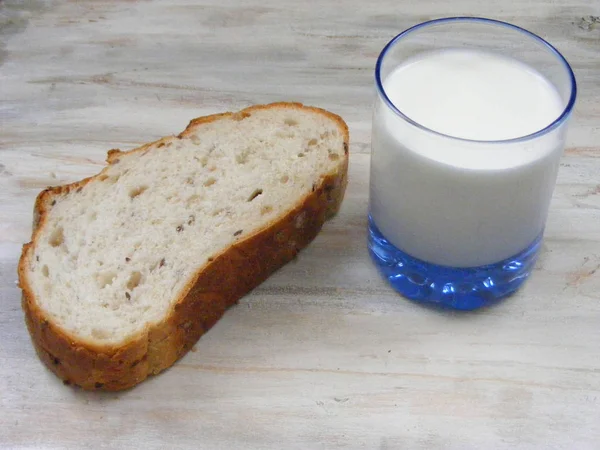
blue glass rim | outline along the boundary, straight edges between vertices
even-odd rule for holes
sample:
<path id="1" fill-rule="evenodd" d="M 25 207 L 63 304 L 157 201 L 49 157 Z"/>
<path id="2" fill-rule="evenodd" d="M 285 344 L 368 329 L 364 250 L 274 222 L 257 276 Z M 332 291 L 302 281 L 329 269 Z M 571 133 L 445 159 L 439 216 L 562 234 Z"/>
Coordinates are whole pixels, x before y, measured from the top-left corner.
<path id="1" fill-rule="evenodd" d="M 461 17 L 447 17 L 424 22 L 411 27 L 400 33 L 387 43 L 377 59 L 375 71 L 375 80 L 377 89 L 387 105 L 399 116 L 404 120 L 425 131 L 445 138 L 459 141 L 486 144 L 505 143 L 515 143 L 530 140 L 546 134 L 561 125 L 569 116 L 575 104 L 577 93 L 577 84 L 573 70 L 563 55 L 552 45 L 544 39 L 532 32 L 510 23 L 488 18 L 460 16 Z M 381 78 L 381 68 L 384 58 L 392 47 L 409 34 L 423 28 L 436 25 L 457 22 L 472 22 L 504 27 L 517 31 L 540 43 L 545 47 L 562 63 L 568 74 L 571 86 L 570 98 L 562 113 L 552 122 L 542 129 L 530 134 L 520 137 L 502 140 L 478 140 L 461 138 L 436 131 L 425 126 L 413 120 L 400 111 L 389 98 L 386 93 Z"/>

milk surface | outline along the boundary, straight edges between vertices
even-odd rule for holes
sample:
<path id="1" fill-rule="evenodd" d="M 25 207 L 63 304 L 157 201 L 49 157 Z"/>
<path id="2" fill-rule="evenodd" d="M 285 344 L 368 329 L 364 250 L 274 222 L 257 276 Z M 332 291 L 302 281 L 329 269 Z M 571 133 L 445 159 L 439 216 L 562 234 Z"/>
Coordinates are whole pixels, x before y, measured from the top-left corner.
<path id="1" fill-rule="evenodd" d="M 380 96 L 376 101 L 372 135 L 370 214 L 380 230 L 391 243 L 410 255 L 428 262 L 455 267 L 470 267 L 499 262 L 522 251 L 543 231 L 564 140 L 564 126 L 534 138 L 510 142 L 472 142 L 477 141 L 500 141 L 527 136 L 548 126 L 562 114 L 563 102 L 554 86 L 534 69 L 513 59 L 490 53 L 466 50 L 446 50 L 421 55 L 400 65 L 383 80 L 384 89 L 391 102 L 409 119 L 437 133 L 422 129 L 394 112 Z"/>

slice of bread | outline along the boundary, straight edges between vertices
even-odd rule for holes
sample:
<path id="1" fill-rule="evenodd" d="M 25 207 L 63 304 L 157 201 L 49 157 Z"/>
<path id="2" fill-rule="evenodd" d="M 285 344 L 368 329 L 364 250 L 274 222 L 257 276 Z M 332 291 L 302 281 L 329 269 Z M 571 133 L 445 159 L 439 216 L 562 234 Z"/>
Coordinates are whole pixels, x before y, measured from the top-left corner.
<path id="1" fill-rule="evenodd" d="M 107 167 L 97 175 L 69 185 L 48 188 L 39 195 L 35 204 L 33 240 L 24 246 L 19 266 L 19 277 L 27 326 L 38 355 L 64 382 L 88 389 L 117 390 L 129 388 L 172 365 L 223 315 L 226 309 L 290 260 L 317 235 L 325 220 L 337 212 L 345 192 L 348 158 L 348 128 L 342 119 L 330 112 L 294 103 L 278 103 L 195 119 L 178 137 L 167 137 L 128 152 L 110 150 Z"/>

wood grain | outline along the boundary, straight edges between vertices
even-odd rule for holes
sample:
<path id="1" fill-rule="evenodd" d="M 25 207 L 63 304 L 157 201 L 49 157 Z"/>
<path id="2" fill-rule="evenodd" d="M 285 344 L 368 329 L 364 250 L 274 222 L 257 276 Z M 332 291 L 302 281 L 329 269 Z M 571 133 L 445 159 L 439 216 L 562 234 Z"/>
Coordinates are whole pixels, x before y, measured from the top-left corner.
<path id="1" fill-rule="evenodd" d="M 419 2 L 330 0 L 317 3 L 285 0 L 129 1 L 3 1 L 0 11 L 0 446 L 10 448 L 220 448 L 529 449 L 549 448 L 594 449 L 600 445 L 600 23 L 600 3 L 596 0 L 478 2 L 473 0 Z M 278 100 L 294 100 L 326 108 L 343 116 L 351 127 L 350 183 L 341 213 L 305 252 L 232 309 L 178 365 L 134 389 L 117 395 L 85 393 L 63 386 L 36 358 L 24 326 L 15 270 L 21 244 L 29 240 L 32 203 L 38 191 L 48 185 L 73 181 L 98 171 L 109 148 L 128 148 L 182 130 L 192 117 Z M 380 50 L 396 33 L 423 20 L 451 15 L 480 15 L 513 22 L 547 38 L 562 51 L 575 69 L 580 91 L 550 213 L 543 252 L 534 275 L 521 292 L 493 309 L 471 314 L 442 313 L 402 300 L 379 278 L 367 256 L 365 240 L 373 66 Z"/>

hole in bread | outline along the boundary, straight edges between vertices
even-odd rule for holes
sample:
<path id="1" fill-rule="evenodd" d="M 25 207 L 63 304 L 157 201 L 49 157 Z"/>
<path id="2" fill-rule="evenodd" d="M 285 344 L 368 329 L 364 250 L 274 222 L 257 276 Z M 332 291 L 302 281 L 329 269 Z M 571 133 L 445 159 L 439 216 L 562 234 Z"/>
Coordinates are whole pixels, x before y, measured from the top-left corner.
<path id="1" fill-rule="evenodd" d="M 140 272 L 136 271 L 132 272 L 127 283 L 127 289 L 131 291 L 132 290 L 136 288 L 140 283 L 142 278 L 142 274 Z"/>
<path id="2" fill-rule="evenodd" d="M 194 145 L 198 145 L 200 144 L 200 140 L 198 136 L 197 135 L 193 135 L 189 137 L 191 138 L 190 139 Z"/>
<path id="3" fill-rule="evenodd" d="M 101 289 L 106 287 L 107 286 L 112 285 L 113 282 L 116 277 L 116 273 L 112 272 L 105 272 L 98 274 L 97 277 L 98 284 Z"/>
<path id="4" fill-rule="evenodd" d="M 277 130 L 275 133 L 276 137 L 283 138 L 291 138 L 295 136 L 294 132 L 293 132 L 289 130 Z"/>
<path id="5" fill-rule="evenodd" d="M 292 118 L 286 118 L 284 121 L 285 124 L 289 126 L 296 126 L 298 125 L 298 121 Z"/>
<path id="6" fill-rule="evenodd" d="M 268 205 L 261 207 L 261 215 L 265 215 L 273 211 L 273 207 L 269 205 Z"/>
<path id="7" fill-rule="evenodd" d="M 323 140 L 329 137 L 330 134 L 329 131 L 326 131 L 321 134 L 320 133 L 320 138 Z"/>
<path id="8" fill-rule="evenodd" d="M 250 202 L 254 200 L 257 197 L 263 193 L 263 190 L 259 188 L 260 189 L 255 189 L 249 197 L 247 201 Z"/>
<path id="9" fill-rule="evenodd" d="M 317 143 L 318 142 L 317 139 L 314 138 L 309 140 L 307 145 L 310 146 L 315 146 Z"/>
<path id="10" fill-rule="evenodd" d="M 197 203 L 201 200 L 201 196 L 197 194 L 194 194 L 188 198 L 186 202 L 188 207 Z"/>
<path id="11" fill-rule="evenodd" d="M 284 175 L 280 178 L 280 182 L 284 184 L 288 182 L 289 181 L 289 177 L 288 175 Z"/>
<path id="12" fill-rule="evenodd" d="M 98 177 L 99 182 L 100 181 L 104 181 L 109 178 L 109 176 L 105 174 L 103 174 Z"/>
<path id="13" fill-rule="evenodd" d="M 205 155 L 200 158 L 198 156 L 194 156 L 193 158 L 200 163 L 202 167 L 206 167 L 206 166 L 208 162 L 208 156 Z"/>
<path id="14" fill-rule="evenodd" d="M 140 195 L 148 189 L 148 186 L 142 185 L 144 186 L 139 186 L 135 188 L 132 188 L 129 193 L 130 198 L 135 198 Z"/>
<path id="15" fill-rule="evenodd" d="M 251 153 L 247 150 L 235 155 L 236 163 L 240 164 L 244 164 L 248 162 L 249 158 L 249 153 Z"/>
<path id="16" fill-rule="evenodd" d="M 167 201 L 170 203 L 175 204 L 180 203 L 182 200 L 178 193 L 173 194 L 175 195 L 170 195 L 167 197 Z"/>
<path id="17" fill-rule="evenodd" d="M 188 218 L 187 224 L 189 225 L 193 225 L 195 222 L 195 217 L 194 215 L 190 215 Z"/>
<path id="18" fill-rule="evenodd" d="M 49 269 L 47 265 L 44 265 L 42 268 L 42 275 L 45 277 L 49 277 Z"/>
<path id="19" fill-rule="evenodd" d="M 296 156 L 300 157 L 304 157 L 305 155 L 305 154 L 301 152 Z"/>
<path id="20" fill-rule="evenodd" d="M 211 186 L 216 183 L 217 180 L 213 177 L 210 177 L 203 183 L 205 187 Z"/>
<path id="21" fill-rule="evenodd" d="M 222 208 L 215 210 L 212 212 L 212 215 L 213 217 L 218 215 L 222 213 L 225 210 Z"/>
<path id="22" fill-rule="evenodd" d="M 102 340 L 110 337 L 109 333 L 105 330 L 104 330 L 97 328 L 93 328 L 91 331 L 91 336 L 94 338 Z"/>
<path id="23" fill-rule="evenodd" d="M 339 155 L 336 153 L 329 153 L 328 158 L 333 161 L 334 161 L 339 159 Z"/>
<path id="24" fill-rule="evenodd" d="M 233 233 L 233 236 L 238 236 L 242 234 L 243 232 L 243 230 L 241 229 Z"/>
<path id="25" fill-rule="evenodd" d="M 194 185 L 194 179 L 191 177 L 187 177 L 186 180 L 186 184 L 190 185 Z"/>
<path id="26" fill-rule="evenodd" d="M 54 230 L 50 236 L 49 240 L 49 244 L 53 247 L 57 247 L 63 244 L 64 242 L 64 237 L 63 228 L 59 227 Z"/>

